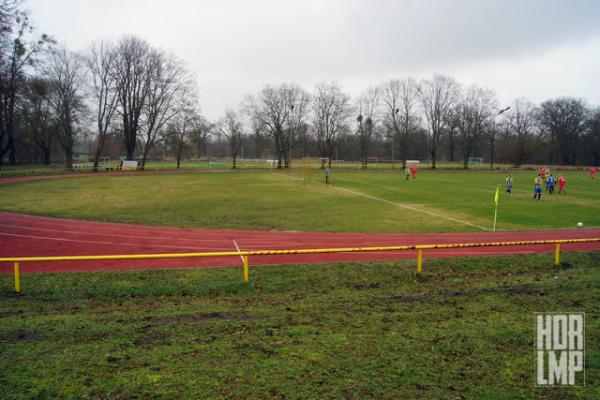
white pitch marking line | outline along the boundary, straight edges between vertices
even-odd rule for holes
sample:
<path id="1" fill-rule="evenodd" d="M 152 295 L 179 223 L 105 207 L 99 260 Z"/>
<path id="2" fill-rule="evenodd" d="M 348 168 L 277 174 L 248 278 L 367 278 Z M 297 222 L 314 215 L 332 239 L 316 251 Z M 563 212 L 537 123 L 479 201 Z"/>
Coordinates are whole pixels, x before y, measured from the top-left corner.
<path id="1" fill-rule="evenodd" d="M 438 217 L 455 222 L 471 226 L 485 231 L 489 231 L 489 229 L 472 223 L 454 218 L 444 215 L 421 209 L 415 207 L 400 203 L 394 202 L 376 197 L 359 192 L 348 189 L 343 187 L 333 186 L 333 188 L 351 193 L 360 196 L 370 199 L 382 202 L 414 211 L 424 213 L 433 216 Z"/>
<path id="2" fill-rule="evenodd" d="M 455 222 L 471 226 L 485 231 L 489 231 L 490 229 L 469 222 L 456 219 L 445 215 L 432 212 L 403 204 L 394 202 L 351 190 L 346 188 L 341 187 L 332 185 L 331 187 L 335 189 L 341 190 L 360 196 L 374 200 L 380 201 L 389 204 L 415 211 L 427 214 L 433 216 L 443 218 Z M 291 177 L 299 180 L 302 178 Z M 350 180 L 344 179 L 342 179 L 348 181 Z"/>
<path id="3" fill-rule="evenodd" d="M 242 252 L 241 251 L 236 241 L 237 240 L 232 240 L 238 252 Z M 243 264 L 244 262 L 244 257 L 240 255 L 240 257 L 242 261 Z"/>

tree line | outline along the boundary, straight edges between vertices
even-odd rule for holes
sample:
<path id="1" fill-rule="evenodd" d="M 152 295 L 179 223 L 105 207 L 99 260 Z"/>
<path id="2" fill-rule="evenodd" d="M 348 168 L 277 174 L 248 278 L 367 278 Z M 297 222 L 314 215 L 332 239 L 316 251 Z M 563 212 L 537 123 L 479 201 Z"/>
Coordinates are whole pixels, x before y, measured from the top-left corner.
<path id="1" fill-rule="evenodd" d="M 20 0 L 7 0 L 0 7 L 0 163 L 50 163 L 60 157 L 67 168 L 72 168 L 76 148 L 87 147 L 96 171 L 102 158 L 124 156 L 129 160 L 139 160 L 142 168 L 148 159 L 175 158 L 178 166 L 183 158 L 232 157 L 234 168 L 238 157 L 275 159 L 279 169 L 288 167 L 292 159 L 310 156 L 341 160 L 359 160 L 365 169 L 373 160 L 430 160 L 433 167 L 441 160 L 460 162 L 467 168 L 470 157 L 483 157 L 493 166 L 494 161 L 504 163 L 600 164 L 600 108 L 590 106 L 582 99 L 567 97 L 550 99 L 538 105 L 522 98 L 500 105 L 494 90 L 476 85 L 464 86 L 448 75 L 434 75 L 429 79 L 391 79 L 366 89 L 354 98 L 337 82 L 317 84 L 311 92 L 295 83 L 267 84 L 259 92 L 245 97 L 237 106 L 227 108 L 221 118 L 212 121 L 201 114 L 194 75 L 182 60 L 136 36 L 124 36 L 115 41 L 97 40 L 82 52 L 72 52 L 46 34 L 36 35 Z"/>

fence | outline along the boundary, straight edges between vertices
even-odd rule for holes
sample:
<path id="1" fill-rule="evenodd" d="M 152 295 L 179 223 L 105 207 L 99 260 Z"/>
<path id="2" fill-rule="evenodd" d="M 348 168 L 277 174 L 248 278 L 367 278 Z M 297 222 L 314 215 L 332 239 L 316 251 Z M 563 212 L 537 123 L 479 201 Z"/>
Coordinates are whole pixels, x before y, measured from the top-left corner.
<path id="1" fill-rule="evenodd" d="M 240 251 L 197 253 L 146 254 L 120 255 L 69 256 L 35 257 L 16 257 L 0 258 L 0 263 L 13 263 L 13 270 L 15 293 L 21 293 L 20 264 L 28 262 L 84 261 L 117 260 L 148 259 L 166 259 L 212 257 L 243 257 L 243 279 L 244 283 L 249 283 L 249 256 L 264 256 L 300 254 L 335 253 L 379 252 L 417 250 L 416 274 L 422 273 L 423 257 L 423 250 L 462 248 L 491 247 L 524 246 L 539 245 L 555 245 L 554 260 L 555 267 L 560 264 L 560 244 L 593 243 L 600 243 L 600 238 L 589 238 L 585 239 L 543 240 L 527 241 L 499 242 L 465 243 L 391 246 L 375 247 L 332 248 L 316 249 L 270 250 Z"/>

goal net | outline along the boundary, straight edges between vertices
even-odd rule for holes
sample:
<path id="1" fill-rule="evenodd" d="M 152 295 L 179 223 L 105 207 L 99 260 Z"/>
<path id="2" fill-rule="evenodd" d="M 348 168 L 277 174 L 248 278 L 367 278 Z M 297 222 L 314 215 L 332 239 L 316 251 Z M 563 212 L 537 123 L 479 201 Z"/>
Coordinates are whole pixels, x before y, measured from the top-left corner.
<path id="1" fill-rule="evenodd" d="M 483 158 L 481 157 L 472 157 L 468 158 L 468 166 L 471 167 L 481 167 L 483 164 Z"/>
<path id="2" fill-rule="evenodd" d="M 325 167 L 329 167 L 329 158 L 321 157 L 302 157 L 302 162 L 303 178 L 304 184 L 310 183 L 311 173 L 317 171 L 322 171 Z"/>

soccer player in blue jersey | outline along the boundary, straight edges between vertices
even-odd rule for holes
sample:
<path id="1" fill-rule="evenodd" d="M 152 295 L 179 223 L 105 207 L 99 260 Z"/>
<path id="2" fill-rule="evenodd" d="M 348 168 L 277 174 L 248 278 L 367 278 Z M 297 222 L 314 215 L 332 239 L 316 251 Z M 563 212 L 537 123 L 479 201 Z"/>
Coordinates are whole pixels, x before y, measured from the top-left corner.
<path id="1" fill-rule="evenodd" d="M 543 180 L 540 173 L 534 180 L 534 194 L 533 198 L 537 200 L 541 200 L 542 186 Z"/>
<path id="2" fill-rule="evenodd" d="M 506 193 L 509 193 L 507 194 L 512 195 L 513 179 L 511 174 L 509 174 L 506 179 Z"/>
<path id="3" fill-rule="evenodd" d="M 552 174 L 550 174 L 550 175 L 547 181 L 546 181 L 548 189 L 549 194 L 551 195 L 554 193 L 554 189 L 556 182 L 556 180 Z"/>

